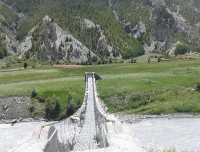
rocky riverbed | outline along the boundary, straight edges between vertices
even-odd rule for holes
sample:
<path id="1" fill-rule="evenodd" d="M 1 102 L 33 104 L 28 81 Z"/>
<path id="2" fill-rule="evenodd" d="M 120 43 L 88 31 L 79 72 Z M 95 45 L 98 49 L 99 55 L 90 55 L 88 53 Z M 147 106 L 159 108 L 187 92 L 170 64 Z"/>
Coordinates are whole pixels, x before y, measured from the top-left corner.
<path id="1" fill-rule="evenodd" d="M 174 118 L 181 119 L 187 118 L 188 119 L 200 118 L 200 114 L 187 114 L 183 113 L 173 114 L 169 114 L 153 115 L 137 115 L 133 114 L 129 115 L 122 112 L 114 114 L 116 118 L 117 117 L 122 123 L 127 123 L 131 124 L 134 123 L 138 123 L 142 121 L 143 120 L 154 119 L 158 119 L 163 118 L 170 119 Z"/>

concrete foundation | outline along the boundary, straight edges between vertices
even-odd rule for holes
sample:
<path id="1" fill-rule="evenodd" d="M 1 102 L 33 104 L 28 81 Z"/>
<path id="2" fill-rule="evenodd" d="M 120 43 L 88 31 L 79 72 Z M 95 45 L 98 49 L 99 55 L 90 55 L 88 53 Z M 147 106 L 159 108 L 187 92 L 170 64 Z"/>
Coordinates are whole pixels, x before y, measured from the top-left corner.
<path id="1" fill-rule="evenodd" d="M 36 127 L 32 134 L 32 136 L 25 141 L 18 145 L 13 148 L 10 152 L 56 152 L 58 151 L 57 136 L 57 131 L 54 126 L 49 126 L 43 127 L 39 126 L 37 127 Z"/>

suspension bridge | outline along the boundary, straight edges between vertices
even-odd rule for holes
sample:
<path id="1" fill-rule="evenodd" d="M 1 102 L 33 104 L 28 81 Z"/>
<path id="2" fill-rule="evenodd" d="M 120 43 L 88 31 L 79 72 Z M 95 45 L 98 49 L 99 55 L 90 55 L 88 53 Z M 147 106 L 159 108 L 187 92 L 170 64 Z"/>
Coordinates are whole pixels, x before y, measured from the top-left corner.
<path id="1" fill-rule="evenodd" d="M 96 80 L 102 78 L 92 71 L 91 73 L 85 73 L 85 77 L 86 87 L 85 95 L 83 103 L 80 109 L 72 116 L 59 122 L 52 123 L 46 126 L 37 127 L 33 133 L 32 138 L 28 140 L 16 149 L 11 152 L 20 151 L 35 150 L 39 151 L 38 148 L 39 146 L 40 151 L 51 152 L 85 151 L 86 152 L 107 152 L 111 151 L 120 152 L 124 151 L 129 152 L 142 152 L 144 151 L 139 142 L 126 124 L 122 124 L 114 115 L 106 113 L 106 107 L 102 101 L 98 97 L 98 93 L 96 87 Z"/>

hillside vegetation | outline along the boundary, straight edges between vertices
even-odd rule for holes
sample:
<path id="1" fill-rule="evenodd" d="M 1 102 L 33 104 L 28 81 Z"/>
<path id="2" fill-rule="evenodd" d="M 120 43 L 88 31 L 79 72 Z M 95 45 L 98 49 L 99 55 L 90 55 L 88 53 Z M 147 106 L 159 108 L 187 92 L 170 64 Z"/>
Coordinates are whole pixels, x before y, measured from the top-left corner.
<path id="1" fill-rule="evenodd" d="M 11 72 L 0 72 L 0 96 L 17 95 L 32 95 L 32 101 L 29 111 L 33 116 L 43 115 L 45 111 L 49 118 L 55 119 L 52 114 L 56 111 L 55 116 L 61 118 L 69 115 L 80 107 L 83 100 L 85 90 L 84 77 L 85 72 L 95 72 L 104 78 L 98 82 L 98 90 L 100 94 L 100 98 L 105 102 L 108 107 L 110 112 L 124 111 L 128 113 L 145 114 L 154 114 L 184 112 L 195 113 L 200 113 L 199 93 L 200 87 L 199 81 L 200 61 L 198 54 L 200 53 L 199 38 L 200 33 L 198 24 L 200 20 L 199 4 L 198 0 L 189 1 L 187 0 L 165 0 L 166 6 L 161 5 L 160 1 L 142 0 L 67 0 L 2 0 L 8 7 L 0 4 L 0 66 L 3 69 L 14 68 L 23 68 L 24 63 L 28 63 L 28 69 Z M 91 66 L 68 67 L 66 68 L 51 66 L 62 62 L 63 64 L 79 64 Z M 155 60 L 160 62 L 153 62 L 148 54 L 146 58 L 138 57 L 144 55 L 145 51 L 150 52 L 158 53 Z M 182 58 L 178 56 L 191 51 L 196 52 L 197 57 Z M 8 57 L 8 48 L 12 48 L 15 55 Z M 78 59 L 71 63 L 70 57 L 70 52 Z M 36 109 L 38 103 L 45 107 L 42 111 Z M 46 53 L 49 58 L 43 62 L 42 53 Z M 170 61 L 161 61 L 161 55 L 172 60 Z M 144 32 L 137 32 L 142 30 L 138 26 L 142 21 Z M 80 59 L 80 55 L 86 47 L 84 57 L 86 58 Z M 18 13 L 25 14 L 26 18 L 22 20 Z M 58 40 L 61 32 L 66 33 L 62 38 Z M 41 20 L 48 14 L 46 21 Z M 169 53 L 175 54 L 170 58 Z M 134 32 L 139 34 L 135 37 Z M 87 20 L 91 26 L 86 24 Z M 30 31 L 34 26 L 34 31 Z M 52 57 L 55 52 L 55 58 Z M 20 49 L 17 50 L 18 45 Z"/>
<path id="2" fill-rule="evenodd" d="M 12 24 L 17 22 L 18 20 L 18 16 L 12 11 L 4 5 L 3 6 L 0 2 L 0 16 L 1 14 L 0 19 L 0 59 L 2 59 L 7 56 L 8 56 L 8 51 L 6 45 L 6 33 L 7 35 L 6 29 L 12 29 Z"/>
<path id="3" fill-rule="evenodd" d="M 196 4 L 195 0 L 193 4 L 187 4 L 189 3 L 185 0 L 176 0 L 170 1 L 172 0 L 167 0 L 165 1 L 167 6 L 169 7 L 171 11 L 175 12 L 179 11 L 180 14 L 187 20 L 189 24 L 193 25 L 199 23 L 200 17 L 200 11 L 195 9 L 199 9 L 200 7 L 199 5 L 194 5 Z"/>
<path id="4" fill-rule="evenodd" d="M 128 58 L 136 56 L 144 55 L 144 50 L 142 46 L 138 40 L 134 39 L 134 36 L 129 36 L 121 26 L 118 20 L 116 20 L 112 11 L 109 7 L 108 1 L 104 0 L 96 1 L 97 0 L 90 2 L 89 0 L 83 1 L 76 1 L 68 0 L 70 1 L 59 0 L 55 1 L 51 0 L 43 0 L 39 2 L 35 2 L 32 6 L 32 0 L 30 3 L 26 2 L 22 3 L 22 1 L 18 0 L 20 2 L 15 1 L 11 1 L 7 0 L 6 3 L 13 5 L 19 11 L 25 12 L 29 14 L 27 18 L 23 21 L 17 34 L 17 39 L 21 41 L 27 34 L 31 29 L 34 26 L 45 16 L 43 15 L 49 15 L 53 20 L 55 22 L 64 29 L 67 30 L 80 41 L 99 56 L 104 57 L 104 47 L 102 51 L 102 49 L 97 47 L 97 42 L 100 36 L 99 29 L 97 28 L 87 28 L 82 26 L 82 21 L 84 18 L 92 20 L 96 25 L 100 25 L 100 27 L 104 32 L 105 35 L 108 39 L 109 44 L 113 47 L 112 53 L 117 55 L 122 54 L 123 58 Z"/>
<path id="5" fill-rule="evenodd" d="M 30 30 L 36 25 L 38 25 L 44 16 L 47 15 L 63 29 L 70 32 L 76 39 L 82 43 L 99 57 L 102 59 L 109 58 L 117 58 L 128 59 L 142 55 L 146 52 L 157 50 L 158 51 L 169 51 L 177 40 L 188 46 L 188 51 L 196 51 L 198 47 L 198 38 L 199 32 L 190 35 L 196 31 L 193 27 L 199 22 L 200 15 L 199 6 L 199 2 L 196 0 L 192 1 L 184 0 L 165 0 L 162 5 L 160 1 L 144 0 L 83 0 L 85 1 L 77 0 L 25 0 L 4 0 L 3 2 L 16 11 L 16 12 L 25 14 L 27 16 L 20 24 L 19 28 L 15 28 L 17 33 L 16 38 L 18 40 L 22 43 Z M 17 22 L 19 18 L 11 12 L 8 8 L 4 7 L 0 8 L 4 15 L 6 20 L 2 22 L 4 26 L 11 28 Z M 37 30 L 34 39 L 35 42 L 32 41 L 33 45 L 37 45 L 37 51 L 39 55 L 44 40 L 37 36 Z M 181 23 L 182 28 L 176 23 L 180 22 L 168 12 L 168 9 L 173 12 L 179 17 L 182 16 L 185 20 L 184 24 Z M 134 38 L 134 32 L 139 32 L 138 25 L 142 21 L 146 30 L 138 34 L 137 38 Z M 85 18 L 94 23 L 94 26 L 88 27 L 85 23 Z M 37 57 L 40 61 L 41 59 L 40 55 Z M 162 7 L 160 6 L 166 4 L 166 6 Z M 195 48 L 191 46 L 195 44 Z M 174 49 L 172 53 L 174 55 Z"/>

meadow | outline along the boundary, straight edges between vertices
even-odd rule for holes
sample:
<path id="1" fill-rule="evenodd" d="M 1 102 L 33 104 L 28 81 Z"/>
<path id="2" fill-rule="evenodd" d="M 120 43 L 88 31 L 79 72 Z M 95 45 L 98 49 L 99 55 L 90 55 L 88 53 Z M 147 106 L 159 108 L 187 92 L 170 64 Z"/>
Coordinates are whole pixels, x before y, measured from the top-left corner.
<path id="1" fill-rule="evenodd" d="M 41 98 L 47 98 L 55 95 L 61 99 L 59 101 L 63 110 L 64 110 L 70 94 L 72 103 L 73 102 L 79 107 L 83 101 L 85 90 L 84 76 L 85 72 L 95 72 L 100 75 L 103 79 L 99 80 L 97 84 L 100 98 L 103 100 L 109 109 L 108 112 L 116 112 L 123 111 L 128 113 L 143 114 L 158 114 L 182 112 L 187 113 L 200 113 L 200 92 L 196 89 L 200 80 L 199 81 L 200 71 L 200 60 L 198 57 L 192 60 L 175 58 L 170 61 L 165 61 L 157 62 L 152 60 L 149 64 L 147 61 L 143 61 L 136 63 L 119 63 L 96 65 L 92 65 L 76 67 L 55 67 L 48 65 L 41 65 L 28 60 L 27 62 L 29 66 L 27 70 L 23 70 L 8 72 L 0 72 L 0 97 L 11 95 L 30 95 L 33 90 L 37 90 L 37 95 Z M 23 67 L 23 63 L 12 64 L 11 67 Z M 35 68 L 31 67 L 35 64 Z"/>

